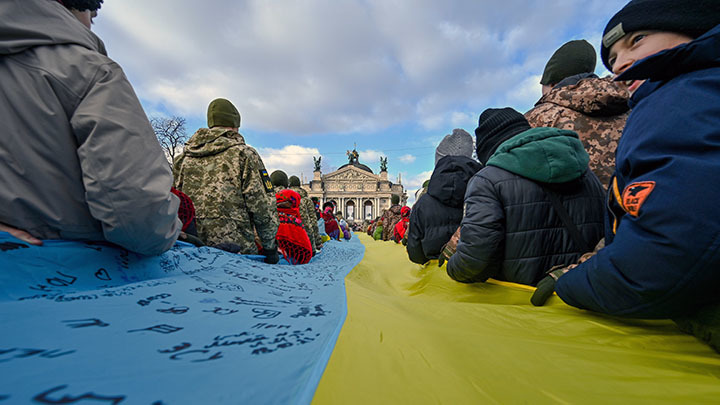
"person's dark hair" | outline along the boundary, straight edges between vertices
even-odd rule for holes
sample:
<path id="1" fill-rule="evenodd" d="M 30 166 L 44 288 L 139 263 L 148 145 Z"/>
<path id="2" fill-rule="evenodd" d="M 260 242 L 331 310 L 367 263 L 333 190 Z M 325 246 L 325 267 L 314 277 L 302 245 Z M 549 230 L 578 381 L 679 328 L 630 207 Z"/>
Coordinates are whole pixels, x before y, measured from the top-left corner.
<path id="1" fill-rule="evenodd" d="M 61 0 L 60 3 L 69 9 L 74 9 L 80 11 L 87 11 L 85 10 L 95 11 L 101 8 L 101 4 L 103 3 L 103 0 Z"/>

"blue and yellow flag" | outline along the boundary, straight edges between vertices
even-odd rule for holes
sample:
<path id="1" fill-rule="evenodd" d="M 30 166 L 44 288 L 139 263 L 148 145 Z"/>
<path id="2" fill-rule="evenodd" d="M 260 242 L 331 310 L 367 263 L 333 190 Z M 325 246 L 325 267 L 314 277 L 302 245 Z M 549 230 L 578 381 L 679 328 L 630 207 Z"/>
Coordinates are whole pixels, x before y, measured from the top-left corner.
<path id="1" fill-rule="evenodd" d="M 528 302 L 533 288 L 496 282 L 469 285 L 453 282 L 434 261 L 424 267 L 410 263 L 401 245 L 373 240 L 362 234 L 347 242 L 330 241 L 307 266 L 265 265 L 260 257 L 244 256 L 179 243 L 170 251 L 158 257 L 143 257 L 106 244 L 48 241 L 41 247 L 28 246 L 0 232 L 0 403 L 227 404 L 469 403 L 695 403 L 716 401 L 720 392 L 720 356 L 693 337 L 680 333 L 671 321 L 636 321 L 599 316 L 569 307 L 555 297 L 544 307 L 534 307 Z"/>

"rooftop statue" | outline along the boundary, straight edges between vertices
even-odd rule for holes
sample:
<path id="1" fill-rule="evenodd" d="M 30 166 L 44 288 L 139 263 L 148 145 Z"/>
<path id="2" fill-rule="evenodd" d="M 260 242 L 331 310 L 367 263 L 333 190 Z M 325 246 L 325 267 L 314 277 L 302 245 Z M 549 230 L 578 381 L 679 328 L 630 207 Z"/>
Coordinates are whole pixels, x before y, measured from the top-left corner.
<path id="1" fill-rule="evenodd" d="M 380 157 L 380 171 L 387 171 L 387 157 Z"/>

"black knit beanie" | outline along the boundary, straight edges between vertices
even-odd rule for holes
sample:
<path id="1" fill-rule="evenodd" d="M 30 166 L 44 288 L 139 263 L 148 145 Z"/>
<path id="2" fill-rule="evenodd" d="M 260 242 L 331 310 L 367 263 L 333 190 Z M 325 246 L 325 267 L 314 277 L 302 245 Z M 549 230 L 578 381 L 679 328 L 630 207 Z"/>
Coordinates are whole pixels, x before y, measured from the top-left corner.
<path id="1" fill-rule="evenodd" d="M 693 38 L 699 37 L 720 23 L 720 1 L 716 0 L 632 0 L 610 19 L 603 33 L 601 56 L 603 63 L 608 70 L 613 70 L 608 61 L 609 48 L 615 43 L 629 33 L 641 30 L 654 30 L 672 32 L 687 35 Z"/>
<path id="2" fill-rule="evenodd" d="M 270 176 L 271 181 L 272 183 L 275 187 L 282 186 L 286 188 L 288 188 L 289 184 L 289 181 L 286 173 L 280 170 L 275 170 L 277 171 L 272 172 Z"/>
<path id="3" fill-rule="evenodd" d="M 500 145 L 505 141 L 520 133 L 532 129 L 525 117 L 520 113 L 509 107 L 506 108 L 498 109 L 491 108 L 486 110 L 480 115 L 478 127 L 475 129 L 476 141 L 476 149 L 478 160 L 484 165 Z"/>
<path id="4" fill-rule="evenodd" d="M 546 65 L 540 83 L 543 85 L 555 85 L 564 79 L 571 76 L 584 73 L 591 73 L 595 71 L 597 59 L 595 49 L 590 43 L 585 40 L 574 40 L 566 43 L 556 50 Z"/>
<path id="5" fill-rule="evenodd" d="M 292 187 L 300 187 L 301 185 L 300 179 L 296 176 L 292 175 L 294 176 L 289 177 L 289 186 Z"/>
<path id="6" fill-rule="evenodd" d="M 58 0 L 58 2 L 64 6 L 69 9 L 74 9 L 80 11 L 87 11 L 85 10 L 94 11 L 100 9 L 103 2 L 103 0 Z"/>
<path id="7" fill-rule="evenodd" d="M 221 98 L 219 98 L 212 101 L 208 107 L 207 116 L 208 128 L 212 128 L 218 126 L 223 127 L 236 128 L 240 127 L 241 118 L 240 114 L 234 105 L 229 100 Z"/>
<path id="8" fill-rule="evenodd" d="M 394 205 L 399 204 L 400 200 L 400 197 L 398 195 L 394 194 L 392 194 L 391 197 L 391 203 Z"/>

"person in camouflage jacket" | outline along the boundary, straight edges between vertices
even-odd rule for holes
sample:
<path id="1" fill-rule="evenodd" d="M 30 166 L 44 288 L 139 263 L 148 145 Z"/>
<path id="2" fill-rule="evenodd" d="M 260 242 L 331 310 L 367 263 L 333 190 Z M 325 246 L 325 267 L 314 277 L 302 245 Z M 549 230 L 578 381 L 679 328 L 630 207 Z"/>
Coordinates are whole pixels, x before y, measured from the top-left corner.
<path id="1" fill-rule="evenodd" d="M 215 99 L 208 108 L 208 128 L 200 128 L 186 144 L 183 153 L 174 161 L 175 187 L 190 196 L 195 204 L 198 235 L 209 246 L 234 246 L 232 250 L 242 254 L 264 254 L 267 262 L 277 262 L 276 236 L 279 223 L 273 190 L 262 160 L 255 149 L 247 145 L 242 135 L 237 132 L 240 122 L 240 116 L 235 107 L 227 99 Z M 260 253 L 255 241 L 255 231 L 262 246 Z"/>
<path id="2" fill-rule="evenodd" d="M 395 225 L 401 220 L 401 208 L 402 208 L 399 204 L 399 196 L 393 194 L 391 197 L 391 201 L 392 205 L 383 215 L 382 220 L 384 227 L 383 226 L 382 241 L 388 241 L 393 234 Z"/>
<path id="3" fill-rule="evenodd" d="M 623 84 L 615 82 L 609 77 L 600 79 L 592 75 L 573 84 L 555 87 L 538 101 L 535 108 L 525 114 L 532 127 L 550 127 L 571 130 L 577 133 L 590 157 L 589 166 L 606 188 L 615 169 L 615 151 L 628 116 L 628 92 Z"/>
<path id="4" fill-rule="evenodd" d="M 532 127 L 551 127 L 576 131 L 590 157 L 589 167 L 606 188 L 615 169 L 615 151 L 629 113 L 627 88 L 621 83 L 613 82 L 611 77 L 599 79 L 594 73 L 596 62 L 595 49 L 587 41 L 577 40 L 566 43 L 555 52 L 546 65 L 541 81 L 543 88 L 543 96 L 525 116 Z"/>

